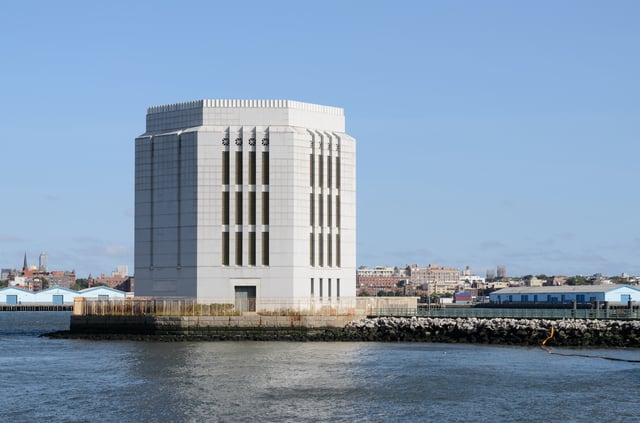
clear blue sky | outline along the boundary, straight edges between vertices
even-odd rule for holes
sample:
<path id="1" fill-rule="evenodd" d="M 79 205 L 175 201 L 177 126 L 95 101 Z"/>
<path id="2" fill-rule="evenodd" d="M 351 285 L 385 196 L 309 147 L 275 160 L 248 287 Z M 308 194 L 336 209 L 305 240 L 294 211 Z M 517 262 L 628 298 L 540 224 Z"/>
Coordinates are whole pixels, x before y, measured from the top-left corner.
<path id="1" fill-rule="evenodd" d="M 207 98 L 289 99 L 344 107 L 348 132 L 357 139 L 358 265 L 436 264 L 461 267 L 469 264 L 478 275 L 502 263 L 510 274 L 640 274 L 640 197 L 637 192 L 640 133 L 640 1 L 445 1 L 385 2 L 215 1 L 3 2 L 0 6 L 0 170 L 1 174 L 0 267 L 20 267 L 25 250 L 32 264 L 42 250 L 48 252 L 50 268 L 77 270 L 79 276 L 111 272 L 120 263 L 133 269 L 134 137 L 144 132 L 147 106 Z"/>

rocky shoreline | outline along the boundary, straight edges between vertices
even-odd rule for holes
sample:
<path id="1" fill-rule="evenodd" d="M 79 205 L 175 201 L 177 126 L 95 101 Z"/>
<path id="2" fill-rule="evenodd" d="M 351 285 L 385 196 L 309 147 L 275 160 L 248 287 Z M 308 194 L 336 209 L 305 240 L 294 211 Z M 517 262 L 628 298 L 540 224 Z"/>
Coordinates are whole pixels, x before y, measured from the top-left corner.
<path id="1" fill-rule="evenodd" d="M 147 341 L 288 341 L 307 341 L 388 342 L 424 342 L 517 345 L 524 346 L 539 345 L 550 336 L 553 325 L 555 334 L 546 342 L 547 346 L 600 347 L 640 347 L 640 321 L 586 320 L 507 319 L 503 318 L 484 319 L 474 318 L 399 318 L 385 317 L 352 321 L 341 327 L 310 328 L 301 326 L 295 327 L 217 327 L 179 328 L 130 333 L 121 329 L 113 332 L 104 331 L 93 333 L 89 331 L 78 332 L 68 331 L 58 332 L 45 335 L 54 338 L 75 338 L 101 340 L 125 339 Z"/>
<path id="2" fill-rule="evenodd" d="M 546 345 L 555 346 L 636 347 L 640 347 L 640 321 L 586 320 L 582 319 L 562 320 L 530 319 L 513 319 L 497 318 L 489 319 L 467 318 L 417 318 L 383 318 L 355 321 L 348 324 L 344 329 L 354 340 L 372 341 L 467 343 L 511 345 L 539 345 L 550 336 L 552 325 L 554 329 L 554 336 L 547 341 Z"/>

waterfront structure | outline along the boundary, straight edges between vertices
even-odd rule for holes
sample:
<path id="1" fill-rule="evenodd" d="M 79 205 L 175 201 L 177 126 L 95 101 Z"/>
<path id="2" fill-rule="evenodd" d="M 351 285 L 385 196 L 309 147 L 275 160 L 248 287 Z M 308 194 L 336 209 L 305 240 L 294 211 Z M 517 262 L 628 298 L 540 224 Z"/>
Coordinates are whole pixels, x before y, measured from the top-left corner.
<path id="1" fill-rule="evenodd" d="M 78 294 L 78 292 L 68 288 L 58 287 L 52 287 L 42 291 L 34 292 L 32 298 L 24 298 L 23 303 L 51 304 L 56 305 L 73 304 L 73 300 Z"/>
<path id="2" fill-rule="evenodd" d="M 100 287 L 90 288 L 80 291 L 76 291 L 66 288 L 57 286 L 45 290 L 36 292 L 16 287 L 9 287 L 0 289 L 0 305 L 40 304 L 53 305 L 71 305 L 76 297 L 107 299 L 124 299 L 126 295 L 125 292 L 105 287 Z"/>
<path id="3" fill-rule="evenodd" d="M 101 300 L 114 299 L 124 299 L 126 296 L 126 292 L 105 286 L 98 286 L 96 287 L 88 288 L 78 291 L 79 295 L 85 298 L 97 298 Z"/>
<path id="4" fill-rule="evenodd" d="M 355 296 L 355 140 L 346 134 L 343 109 L 287 100 L 200 100 L 148 108 L 146 133 L 136 138 L 135 215 L 135 258 L 136 296 L 195 297 L 201 302 L 224 300 L 234 301 L 246 310 L 254 310 L 263 299 L 331 299 Z"/>
<path id="5" fill-rule="evenodd" d="M 634 303 L 640 302 L 640 289 L 626 285 L 586 285 L 570 286 L 559 286 L 521 287 L 506 288 L 490 293 L 490 302 L 502 304 L 506 303 L 565 304 L 569 304 L 575 301 L 577 304 L 600 303 L 607 302 L 611 304 L 621 304 L 626 305 L 630 301 Z"/>

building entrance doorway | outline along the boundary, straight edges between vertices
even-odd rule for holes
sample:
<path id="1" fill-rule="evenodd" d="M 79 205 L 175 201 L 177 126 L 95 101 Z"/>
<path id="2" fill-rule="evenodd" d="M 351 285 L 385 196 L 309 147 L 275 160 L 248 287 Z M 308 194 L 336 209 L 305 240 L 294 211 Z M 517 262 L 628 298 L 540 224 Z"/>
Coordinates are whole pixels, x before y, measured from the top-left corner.
<path id="1" fill-rule="evenodd" d="M 256 312 L 256 286 L 235 286 L 235 307 L 236 311 L 247 312 Z"/>

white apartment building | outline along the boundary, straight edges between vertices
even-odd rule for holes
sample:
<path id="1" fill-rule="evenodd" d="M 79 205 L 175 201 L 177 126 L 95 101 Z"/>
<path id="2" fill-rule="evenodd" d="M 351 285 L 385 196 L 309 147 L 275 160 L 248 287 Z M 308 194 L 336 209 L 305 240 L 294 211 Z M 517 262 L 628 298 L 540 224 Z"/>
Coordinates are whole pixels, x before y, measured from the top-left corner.
<path id="1" fill-rule="evenodd" d="M 252 310 L 268 299 L 324 298 L 355 297 L 356 218 L 355 140 L 346 134 L 343 109 L 287 100 L 200 100 L 148 108 L 146 133 L 136 138 L 135 215 L 135 260 L 136 296 L 195 297 L 201 302 L 248 300 L 248 310 Z"/>

